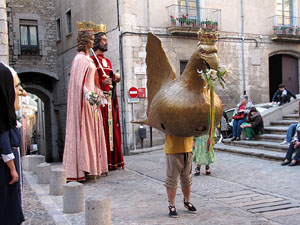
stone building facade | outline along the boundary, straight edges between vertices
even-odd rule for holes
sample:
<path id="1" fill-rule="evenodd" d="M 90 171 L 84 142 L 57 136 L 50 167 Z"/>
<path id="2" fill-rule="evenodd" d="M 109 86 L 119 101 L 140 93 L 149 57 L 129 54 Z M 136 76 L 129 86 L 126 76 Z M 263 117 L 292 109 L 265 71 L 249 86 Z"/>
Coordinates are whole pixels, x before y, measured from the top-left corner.
<path id="1" fill-rule="evenodd" d="M 9 63 L 8 52 L 8 37 L 7 22 L 6 3 L 6 1 L 4 0 L 0 0 L 0 62 L 3 62 L 7 64 Z"/>
<path id="2" fill-rule="evenodd" d="M 55 14 L 55 4 L 54 0 L 6 0 L 7 21 L 8 25 L 9 53 L 9 63 L 17 72 L 27 92 L 37 95 L 44 103 L 46 139 L 46 149 L 40 149 L 40 153 L 45 155 L 47 161 L 60 160 L 62 152 L 59 152 L 57 114 L 55 111 L 55 104 L 57 100 L 56 89 L 56 85 L 58 81 L 57 58 L 56 33 Z"/>
<path id="3" fill-rule="evenodd" d="M 120 70 L 122 81 L 116 86 L 119 99 L 122 132 L 123 150 L 125 154 L 134 149 L 134 139 L 139 149 L 138 125 L 133 125 L 130 121 L 145 117 L 147 106 L 147 98 L 140 98 L 138 103 L 134 103 L 134 114 L 132 104 L 128 103 L 129 98 L 128 91 L 130 87 L 145 88 L 147 83 L 145 59 L 146 55 L 147 32 L 153 32 L 161 38 L 163 46 L 170 61 L 174 66 L 179 77 L 199 41 L 196 34 L 200 26 L 217 26 L 220 33 L 220 38 L 218 42 L 220 65 L 230 70 L 225 89 L 217 87 L 216 91 L 222 100 L 225 109 L 233 107 L 239 100 L 240 95 L 246 93 L 254 103 L 267 102 L 279 83 L 284 82 L 294 93 L 299 93 L 299 60 L 300 56 L 299 35 L 299 8 L 300 0 L 271 0 L 261 1 L 257 0 L 247 1 L 233 0 L 229 2 L 220 0 L 147 0 L 143 1 L 135 0 L 116 0 L 112 1 L 96 0 L 87 1 L 73 0 L 52 0 L 48 1 L 40 0 L 7 0 L 7 16 L 9 31 L 10 64 L 20 73 L 21 80 L 26 83 L 29 91 L 38 95 L 45 103 L 45 110 L 48 114 L 46 123 L 48 134 L 51 139 L 52 146 L 49 150 L 52 159 L 61 159 L 64 143 L 67 95 L 70 67 L 76 52 L 76 44 L 77 32 L 76 22 L 83 20 L 106 24 L 109 43 L 109 49 L 106 55 L 111 61 L 114 70 Z M 27 55 L 26 48 L 22 51 L 20 31 L 21 26 L 33 26 L 37 27 L 39 47 L 31 49 L 35 54 Z M 165 136 L 153 128 L 152 137 L 153 145 L 162 144 Z M 144 142 L 145 147 L 150 146 L 150 128 L 147 126 L 147 136 Z"/>
<path id="4" fill-rule="evenodd" d="M 147 106 L 147 98 L 140 98 L 138 103 L 134 104 L 134 118 L 132 118 L 132 105 L 128 103 L 128 91 L 130 87 L 145 88 L 147 80 L 145 59 L 146 53 L 147 32 L 153 32 L 161 38 L 163 46 L 171 62 L 174 66 L 179 77 L 190 56 L 196 48 L 198 41 L 196 34 L 199 26 L 206 21 L 216 22 L 220 33 L 220 39 L 218 43 L 220 64 L 231 71 L 228 77 L 225 90 L 219 87 L 215 90 L 223 101 L 224 109 L 232 107 L 238 103 L 241 94 L 246 93 L 254 103 L 268 102 L 272 93 L 279 83 L 284 82 L 291 86 L 294 92 L 299 93 L 299 60 L 300 54 L 299 37 L 296 33 L 296 28 L 300 25 L 298 20 L 299 0 L 290 0 L 286 1 L 278 0 L 258 1 L 260 0 L 247 1 L 233 0 L 229 3 L 219 0 L 167 0 L 163 1 L 155 0 L 150 1 L 126 0 L 107 1 L 95 0 L 90 5 L 84 4 L 80 1 L 64 1 L 56 0 L 56 18 L 60 17 L 62 38 L 58 44 L 58 61 L 65 64 L 58 66 L 60 79 L 67 79 L 59 85 L 67 85 L 68 73 L 71 61 L 75 54 L 76 34 L 76 21 L 85 20 L 91 20 L 96 23 L 103 23 L 107 25 L 107 34 L 109 41 L 109 50 L 105 55 L 111 59 L 114 70 L 121 69 L 122 82 L 118 86 L 118 93 L 121 104 L 121 112 L 123 148 L 125 153 L 133 149 L 134 132 L 136 142 L 139 143 L 138 132 L 138 126 L 130 124 L 132 120 L 145 117 Z M 66 22 L 62 21 L 66 18 L 68 10 L 72 10 L 72 33 L 69 37 L 65 32 Z M 153 144 L 162 144 L 165 136 L 160 132 L 153 129 Z M 147 126 L 147 137 L 144 142 L 146 146 L 150 146 L 150 130 Z M 282 34 L 280 30 L 284 29 L 288 30 L 292 28 L 291 34 Z M 181 26 L 180 19 L 184 14 L 187 18 L 185 22 Z M 61 104 L 65 104 L 66 100 L 66 93 L 61 100 Z M 292 65 L 293 70 L 289 70 L 287 65 Z M 244 25 L 244 31 L 242 34 L 242 25 Z M 66 109 L 61 109 L 64 115 Z M 193 21 L 197 21 L 194 28 Z M 173 22 L 171 16 L 176 20 Z M 188 23 L 187 19 L 192 19 Z"/>

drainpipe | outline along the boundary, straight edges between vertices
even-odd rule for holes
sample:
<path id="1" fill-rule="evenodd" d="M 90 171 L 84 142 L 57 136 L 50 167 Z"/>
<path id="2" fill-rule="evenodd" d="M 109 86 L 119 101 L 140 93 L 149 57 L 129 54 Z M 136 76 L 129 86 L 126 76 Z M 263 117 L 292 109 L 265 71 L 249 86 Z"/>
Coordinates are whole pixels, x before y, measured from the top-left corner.
<path id="1" fill-rule="evenodd" d="M 241 0 L 241 22 L 242 24 L 241 29 L 242 45 L 242 67 L 243 83 L 243 94 L 246 95 L 246 88 L 245 67 L 245 60 L 244 43 L 245 39 L 244 34 L 244 2 L 245 1 Z"/>
<path id="2" fill-rule="evenodd" d="M 127 138 L 126 112 L 125 95 L 125 78 L 124 71 L 123 52 L 123 44 L 122 42 L 123 36 L 122 32 L 120 28 L 120 15 L 119 0 L 117 0 L 117 17 L 118 29 L 120 33 L 119 36 L 119 58 L 120 64 L 121 84 L 121 98 L 122 116 L 121 121 L 123 133 L 122 132 L 123 148 L 124 155 L 129 155 L 128 145 Z"/>
<path id="3" fill-rule="evenodd" d="M 149 4 L 149 0 L 147 0 L 147 23 L 148 31 L 150 31 L 150 11 Z"/>

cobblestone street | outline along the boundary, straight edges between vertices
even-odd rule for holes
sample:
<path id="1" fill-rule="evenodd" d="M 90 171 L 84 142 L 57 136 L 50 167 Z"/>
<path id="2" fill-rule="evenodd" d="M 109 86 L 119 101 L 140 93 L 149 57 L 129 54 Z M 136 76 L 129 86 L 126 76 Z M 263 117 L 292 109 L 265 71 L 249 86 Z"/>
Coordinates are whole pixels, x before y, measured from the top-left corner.
<path id="1" fill-rule="evenodd" d="M 203 173 L 198 177 L 193 177 L 192 194 L 191 202 L 198 208 L 198 214 L 194 215 L 188 214 L 183 206 L 181 193 L 179 190 L 176 199 L 176 206 L 181 218 L 173 219 L 168 217 L 167 198 L 163 184 L 165 173 L 164 153 L 160 150 L 152 152 L 125 157 L 126 169 L 110 172 L 109 177 L 101 177 L 97 183 L 85 183 L 85 198 L 92 197 L 106 198 L 111 197 L 112 224 L 242 224 L 282 224 L 295 225 L 300 223 L 300 195 L 298 190 L 300 185 L 299 175 L 300 167 L 281 167 L 278 162 L 227 154 L 228 153 L 217 152 L 217 162 L 211 166 L 212 176 L 207 176 Z M 84 213 L 72 214 L 62 214 L 62 196 L 48 196 L 49 185 L 36 185 L 36 176 L 25 172 L 25 178 L 30 185 L 25 184 L 24 199 L 24 208 L 26 219 L 26 224 L 84 224 Z M 61 166 L 61 164 L 54 164 L 53 166 Z"/>

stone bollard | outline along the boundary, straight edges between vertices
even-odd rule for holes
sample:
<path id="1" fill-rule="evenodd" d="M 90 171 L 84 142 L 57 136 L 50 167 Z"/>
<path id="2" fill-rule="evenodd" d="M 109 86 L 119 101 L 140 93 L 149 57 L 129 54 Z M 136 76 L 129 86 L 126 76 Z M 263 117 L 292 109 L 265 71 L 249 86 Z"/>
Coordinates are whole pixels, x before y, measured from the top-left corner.
<path id="1" fill-rule="evenodd" d="M 51 169 L 51 165 L 48 163 L 42 163 L 37 166 L 38 183 L 39 184 L 50 184 Z"/>
<path id="2" fill-rule="evenodd" d="M 64 169 L 60 168 L 53 168 L 51 169 L 50 184 L 50 195 L 63 195 L 64 189 L 64 184 L 66 184 L 66 172 Z"/>
<path id="3" fill-rule="evenodd" d="M 71 214 L 72 213 L 78 213 L 83 211 L 84 195 L 84 188 L 83 184 L 76 182 L 70 182 L 64 185 L 63 204 L 63 212 Z"/>
<path id="4" fill-rule="evenodd" d="M 109 198 L 103 199 L 98 199 L 90 198 L 85 201 L 85 224 L 88 225 L 111 225 L 111 211 L 110 200 Z"/>
<path id="5" fill-rule="evenodd" d="M 37 166 L 38 165 L 44 162 L 45 162 L 45 156 L 39 155 L 27 155 L 22 157 L 22 165 L 23 169 L 27 171 L 32 172 L 35 174 L 37 174 L 36 168 Z"/>

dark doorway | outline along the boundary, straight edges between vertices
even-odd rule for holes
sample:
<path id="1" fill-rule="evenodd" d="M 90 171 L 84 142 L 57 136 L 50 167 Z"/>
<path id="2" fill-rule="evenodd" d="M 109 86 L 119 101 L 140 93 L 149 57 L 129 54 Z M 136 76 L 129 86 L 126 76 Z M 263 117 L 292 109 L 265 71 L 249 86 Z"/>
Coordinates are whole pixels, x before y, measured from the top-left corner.
<path id="1" fill-rule="evenodd" d="M 269 90 L 270 102 L 272 99 L 272 97 L 275 92 L 278 88 L 278 84 L 284 83 L 289 90 L 294 94 L 298 94 L 299 92 L 299 88 L 298 67 L 298 59 L 292 56 L 283 54 L 280 54 L 272 56 L 269 59 Z"/>

